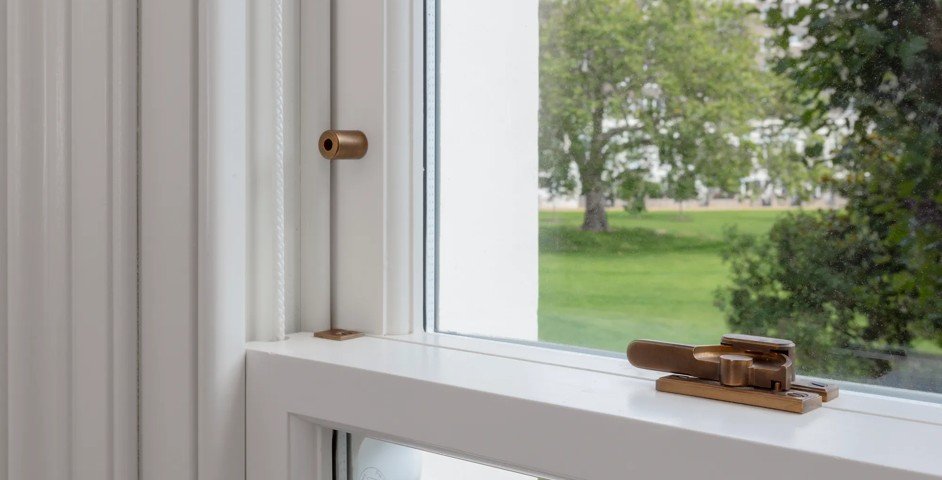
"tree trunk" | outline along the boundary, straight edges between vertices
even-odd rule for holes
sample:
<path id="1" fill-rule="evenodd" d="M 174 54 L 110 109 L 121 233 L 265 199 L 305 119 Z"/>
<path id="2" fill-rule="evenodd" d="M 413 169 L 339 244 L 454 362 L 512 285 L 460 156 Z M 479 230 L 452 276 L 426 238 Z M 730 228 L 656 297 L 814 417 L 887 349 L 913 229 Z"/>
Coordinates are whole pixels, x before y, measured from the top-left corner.
<path id="1" fill-rule="evenodd" d="M 605 197 L 601 191 L 591 190 L 585 194 L 586 202 L 586 207 L 585 211 L 584 222 L 581 228 L 583 231 L 606 232 L 610 230 L 607 220 L 607 214 L 605 210 Z"/>
<path id="2" fill-rule="evenodd" d="M 605 159 L 601 153 L 605 142 L 601 137 L 602 133 L 602 125 L 605 115 L 602 101 L 595 110 L 592 117 L 593 135 L 587 157 L 579 167 L 583 190 L 585 194 L 586 206 L 583 224 L 581 228 L 583 231 L 598 232 L 609 232 L 609 228 L 605 206 L 605 197 L 601 189 L 603 173 L 605 169 Z"/>

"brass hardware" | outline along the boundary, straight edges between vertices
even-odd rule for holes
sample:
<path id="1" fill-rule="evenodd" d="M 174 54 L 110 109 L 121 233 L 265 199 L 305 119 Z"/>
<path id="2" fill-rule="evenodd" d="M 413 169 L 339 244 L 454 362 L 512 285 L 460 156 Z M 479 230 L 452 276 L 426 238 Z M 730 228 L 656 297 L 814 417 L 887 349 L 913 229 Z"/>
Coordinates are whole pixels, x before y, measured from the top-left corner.
<path id="1" fill-rule="evenodd" d="M 836 398 L 839 396 L 839 388 L 835 385 L 818 381 L 802 380 L 796 380 L 792 382 L 791 389 L 792 390 L 807 392 L 816 394 L 820 396 L 823 402 L 827 402 Z"/>
<path id="2" fill-rule="evenodd" d="M 332 329 L 314 333 L 315 337 L 339 341 L 352 339 L 364 336 L 364 333 L 343 329 Z"/>
<path id="3" fill-rule="evenodd" d="M 350 159 L 360 159 L 366 155 L 368 148 L 368 141 L 366 136 L 362 131 L 356 130 L 326 130 L 320 137 L 318 143 L 319 151 L 324 158 L 329 160 Z"/>
<path id="4" fill-rule="evenodd" d="M 729 387 L 714 381 L 679 375 L 667 375 L 657 380 L 656 387 L 658 391 L 681 394 L 780 410 L 796 413 L 804 413 L 820 406 L 823 398 L 815 394 L 791 390 L 785 391 L 778 391 L 748 387 Z"/>
<path id="5" fill-rule="evenodd" d="M 790 383 L 794 375 L 794 366 L 789 356 L 774 352 L 752 351 L 728 345 L 711 345 L 697 346 L 646 340 L 635 340 L 629 345 L 627 353 L 629 361 L 637 367 L 687 375 L 720 382 L 729 386 L 751 386 L 761 388 L 784 390 L 790 388 Z M 746 357 L 745 361 L 734 357 Z"/>
<path id="6" fill-rule="evenodd" d="M 656 383 L 656 390 L 696 396 L 799 413 L 803 413 L 837 397 L 839 393 L 837 386 L 816 381 L 796 380 L 794 366 L 796 345 L 789 340 L 738 334 L 723 335 L 720 345 L 695 346 L 648 340 L 637 340 L 630 343 L 626 352 L 629 362 L 636 367 L 679 374 L 662 377 Z"/>

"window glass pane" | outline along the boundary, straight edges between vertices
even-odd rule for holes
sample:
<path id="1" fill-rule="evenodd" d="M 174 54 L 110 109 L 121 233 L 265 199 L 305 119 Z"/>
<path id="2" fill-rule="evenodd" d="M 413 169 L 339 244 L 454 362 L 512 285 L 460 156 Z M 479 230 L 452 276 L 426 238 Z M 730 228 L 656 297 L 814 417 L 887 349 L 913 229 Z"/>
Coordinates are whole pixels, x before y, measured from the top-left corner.
<path id="1" fill-rule="evenodd" d="M 335 465 L 335 478 L 348 480 L 541 480 L 536 477 L 452 457 L 433 453 L 368 437 L 337 431 L 334 437 Z"/>
<path id="2" fill-rule="evenodd" d="M 428 323 L 439 331 L 583 347 L 622 353 L 630 340 L 642 338 L 715 345 L 724 333 L 735 332 L 791 339 L 798 345 L 798 374 L 942 394 L 942 10 L 937 2 L 830 0 L 528 0 L 441 1 L 428 3 L 428 54 Z"/>

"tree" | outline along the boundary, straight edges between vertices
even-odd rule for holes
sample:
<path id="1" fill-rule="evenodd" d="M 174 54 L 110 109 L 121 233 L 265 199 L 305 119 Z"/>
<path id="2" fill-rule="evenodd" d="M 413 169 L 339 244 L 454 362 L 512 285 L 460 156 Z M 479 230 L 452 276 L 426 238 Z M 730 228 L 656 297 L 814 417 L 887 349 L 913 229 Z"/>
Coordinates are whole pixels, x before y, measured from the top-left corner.
<path id="1" fill-rule="evenodd" d="M 645 172 L 638 170 L 629 170 L 622 173 L 618 179 L 619 187 L 619 193 L 618 197 L 624 201 L 624 210 L 633 214 L 640 214 L 646 210 L 645 201 L 646 198 L 659 195 L 661 191 L 660 185 L 650 181 L 645 178 Z"/>
<path id="2" fill-rule="evenodd" d="M 651 181 L 647 177 L 647 172 L 635 169 L 622 172 L 616 180 L 619 186 L 618 197 L 624 201 L 624 210 L 629 213 L 638 214 L 646 211 L 645 200 L 648 198 L 661 198 L 664 194 L 664 189 L 660 183 Z"/>
<path id="3" fill-rule="evenodd" d="M 791 16 L 784 16 L 781 0 L 768 13 L 768 25 L 778 32 L 774 42 L 780 52 L 775 70 L 794 81 L 798 87 L 793 98 L 804 107 L 793 123 L 815 130 L 837 132 L 846 138 L 834 161 L 850 174 L 832 183 L 849 199 L 850 222 L 862 233 L 874 234 L 889 248 L 899 249 L 899 254 L 888 260 L 899 267 L 893 281 L 897 294 L 918 297 L 926 315 L 933 319 L 938 342 L 942 345 L 942 157 L 942 3 L 938 0 L 881 0 L 865 2 L 828 0 L 801 7 Z M 797 52 L 788 50 L 788 38 L 805 29 L 809 45 Z"/>
<path id="4" fill-rule="evenodd" d="M 544 186 L 555 192 L 574 192 L 578 184 L 587 202 L 582 230 L 605 231 L 609 228 L 603 202 L 616 190 L 620 172 L 659 164 L 690 172 L 701 184 L 732 189 L 751 168 L 750 158 L 739 153 L 734 138 L 747 133 L 749 119 L 763 118 L 769 105 L 777 103 L 777 87 L 783 83 L 757 62 L 759 43 L 745 8 L 731 2 L 684 0 L 541 0 L 540 103 L 540 163 L 545 175 Z"/>
<path id="5" fill-rule="evenodd" d="M 806 129 L 802 130 L 793 125 L 786 124 L 780 119 L 765 121 L 763 125 L 757 126 L 751 134 L 759 140 L 750 146 L 755 153 L 756 165 L 768 174 L 770 183 L 787 198 L 799 204 L 809 199 L 815 187 L 823 185 L 821 179 L 832 177 L 834 173 L 830 159 L 822 157 L 822 144 L 825 139 L 819 135 L 808 134 Z M 810 143 L 811 147 L 806 149 L 814 154 L 809 155 L 798 149 L 798 145 Z"/>
<path id="6" fill-rule="evenodd" d="M 697 194 L 695 175 L 691 172 L 682 170 L 678 172 L 671 172 L 667 178 L 667 190 L 668 196 L 677 202 L 679 209 L 679 218 L 683 218 L 683 202 L 696 198 Z"/>
<path id="7" fill-rule="evenodd" d="M 773 44 L 778 50 L 775 70 L 796 84 L 792 100 L 801 110 L 789 123 L 842 141 L 832 162 L 845 175 L 825 178 L 849 201 L 845 211 L 784 218 L 776 224 L 767 240 L 746 241 L 734 236 L 730 241 L 739 242 L 738 252 L 727 252 L 727 259 L 733 267 L 734 284 L 718 294 L 730 324 L 746 331 L 817 332 L 814 341 L 822 353 L 827 348 L 909 346 L 914 339 L 931 339 L 942 347 L 942 7 L 938 0 L 880 0 L 872 1 L 824 0 L 801 6 L 790 17 L 783 13 L 784 0 L 778 0 L 767 13 L 767 23 L 774 31 Z M 782 266 L 801 257 L 815 263 L 798 269 Z M 802 47 L 793 48 L 794 37 L 803 37 Z M 822 261 L 815 255 L 828 255 L 834 260 Z M 812 148 L 802 162 L 817 155 Z"/>

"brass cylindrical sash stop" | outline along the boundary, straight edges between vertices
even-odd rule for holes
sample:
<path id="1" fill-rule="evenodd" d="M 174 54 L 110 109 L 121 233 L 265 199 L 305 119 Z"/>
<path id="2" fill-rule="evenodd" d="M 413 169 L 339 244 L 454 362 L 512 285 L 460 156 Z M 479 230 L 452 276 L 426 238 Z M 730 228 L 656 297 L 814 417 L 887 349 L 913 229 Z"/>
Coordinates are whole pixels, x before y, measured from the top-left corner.
<path id="1" fill-rule="evenodd" d="M 320 137 L 318 145 L 320 153 L 324 158 L 329 160 L 350 159 L 360 159 L 366 155 L 368 148 L 368 141 L 366 136 L 362 131 L 356 130 L 326 130 Z"/>
<path id="2" fill-rule="evenodd" d="M 720 356 L 720 381 L 723 385 L 736 387 L 743 386 L 747 386 L 751 384 L 749 376 L 750 369 L 753 365 L 753 358 L 745 355 L 731 354 L 725 354 Z"/>

